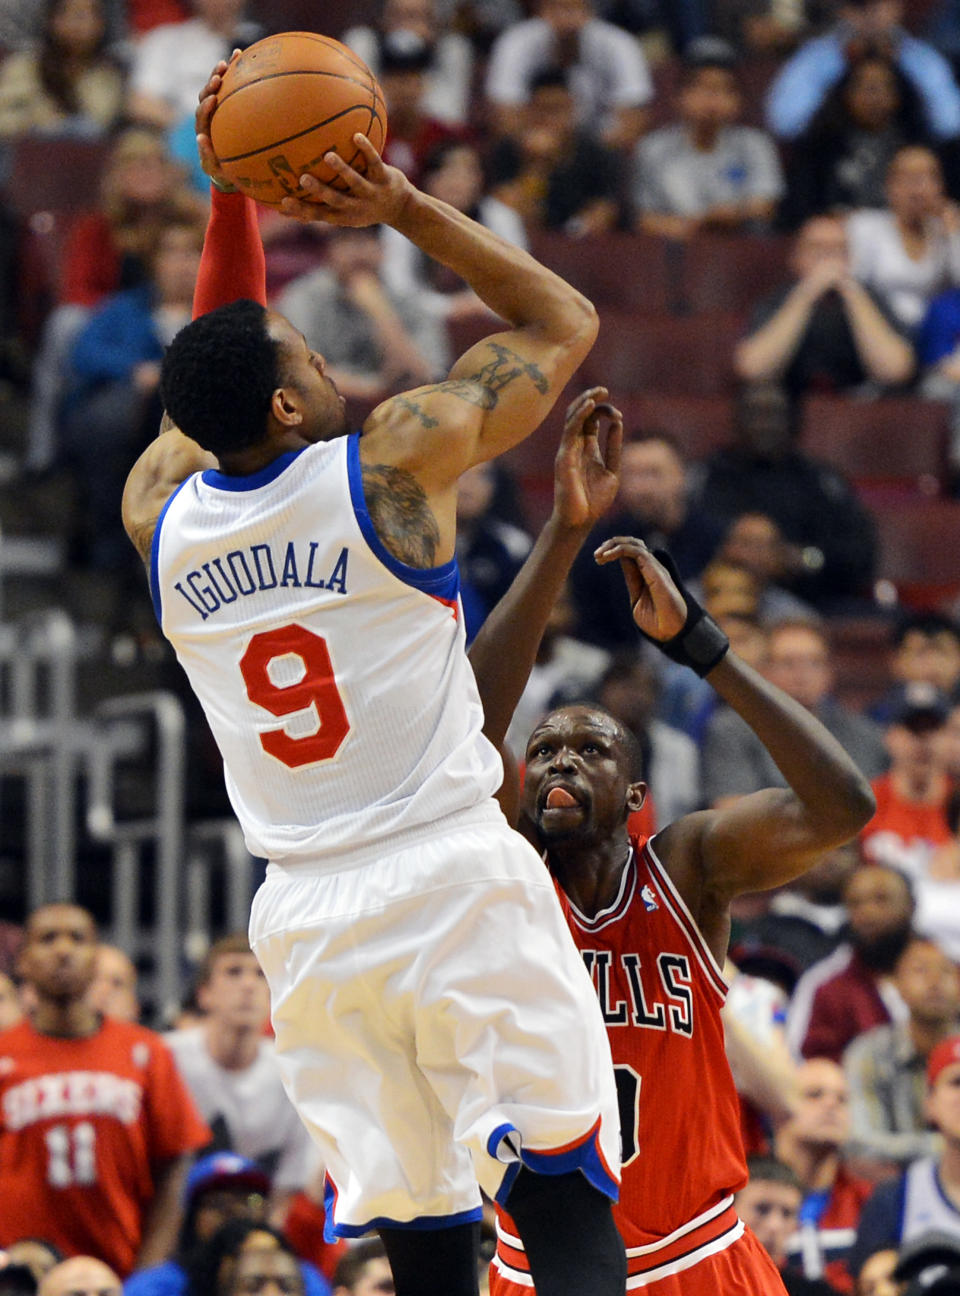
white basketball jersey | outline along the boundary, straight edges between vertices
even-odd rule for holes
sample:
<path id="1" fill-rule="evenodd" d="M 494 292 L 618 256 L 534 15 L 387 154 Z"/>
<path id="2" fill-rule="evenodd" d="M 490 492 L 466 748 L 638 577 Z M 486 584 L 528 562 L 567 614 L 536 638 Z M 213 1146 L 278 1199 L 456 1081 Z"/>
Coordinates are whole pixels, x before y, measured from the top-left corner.
<path id="1" fill-rule="evenodd" d="M 151 563 L 151 589 L 158 618 L 202 705 L 224 760 L 227 789 L 251 852 L 279 863 L 316 861 L 334 868 L 350 853 L 401 841 L 488 801 L 503 777 L 499 755 L 482 734 L 482 710 L 466 652 L 456 561 L 431 569 L 410 568 L 390 555 L 375 533 L 364 500 L 357 434 L 282 455 L 257 474 L 237 478 L 211 470 L 191 476 L 168 501 L 155 530 Z"/>
<path id="2" fill-rule="evenodd" d="M 939 1182 L 936 1158 L 928 1157 L 915 1161 L 907 1167 L 904 1177 L 901 1212 L 901 1235 L 897 1244 L 902 1245 L 929 1231 L 940 1231 L 956 1236 L 960 1231 L 960 1213 L 947 1197 Z"/>

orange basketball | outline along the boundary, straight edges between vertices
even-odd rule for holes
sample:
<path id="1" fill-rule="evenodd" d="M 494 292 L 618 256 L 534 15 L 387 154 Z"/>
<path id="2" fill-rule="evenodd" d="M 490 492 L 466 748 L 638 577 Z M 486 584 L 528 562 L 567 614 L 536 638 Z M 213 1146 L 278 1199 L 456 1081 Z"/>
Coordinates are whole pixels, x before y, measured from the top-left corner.
<path id="1" fill-rule="evenodd" d="M 386 139 L 387 119 L 383 93 L 366 64 L 348 48 L 332 38 L 309 32 L 285 32 L 263 39 L 243 51 L 225 73 L 211 121 L 211 139 L 222 168 L 233 184 L 261 203 L 277 207 L 285 196 L 303 196 L 298 177 L 307 172 L 327 182 L 339 180 L 322 159 L 331 150 L 362 172 L 366 162 L 352 140 L 357 131 L 364 133 L 379 152 Z"/>

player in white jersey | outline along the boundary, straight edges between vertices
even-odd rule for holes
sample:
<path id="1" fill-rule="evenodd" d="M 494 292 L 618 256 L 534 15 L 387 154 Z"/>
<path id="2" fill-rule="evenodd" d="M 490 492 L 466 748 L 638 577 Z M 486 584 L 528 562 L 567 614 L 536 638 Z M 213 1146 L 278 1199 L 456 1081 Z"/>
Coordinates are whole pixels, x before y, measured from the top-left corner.
<path id="1" fill-rule="evenodd" d="M 506 826 L 493 797 L 501 778 L 500 760 L 481 733 L 482 714 L 466 655 L 454 555 L 457 479 L 467 468 L 510 449 L 539 425 L 593 343 L 598 323 L 591 304 L 557 276 L 447 205 L 421 194 L 357 135 L 365 176 L 329 155 L 343 190 L 303 179 L 315 202 L 284 201 L 287 215 L 342 225 L 390 224 L 462 277 L 509 326 L 468 350 L 445 381 L 385 401 L 351 437 L 340 397 L 302 335 L 260 301 L 241 300 L 209 310 L 211 273 L 237 286 L 246 262 L 263 256 L 248 198 L 214 192 L 194 320 L 171 344 L 163 364 L 163 400 L 173 423 L 137 461 L 124 491 L 124 525 L 148 566 L 158 615 L 202 704 L 223 755 L 229 792 L 251 848 L 271 860 L 251 916 L 251 940 L 270 984 L 278 1058 L 288 1092 L 323 1151 L 334 1230 L 347 1237 L 377 1228 L 387 1247 L 399 1296 L 474 1296 L 481 1187 L 508 1206 L 525 1241 L 541 1295 L 613 1296 L 625 1290 L 624 1255 L 609 1212 L 619 1175 L 617 1103 L 608 1044 L 595 997 L 536 852 Z M 573 460 L 598 454 L 590 416 L 603 391 L 577 404 L 565 433 Z M 201 158 L 217 189 L 224 183 L 208 135 L 222 63 L 202 93 L 197 124 Z M 620 427 L 607 447 L 616 458 Z"/>

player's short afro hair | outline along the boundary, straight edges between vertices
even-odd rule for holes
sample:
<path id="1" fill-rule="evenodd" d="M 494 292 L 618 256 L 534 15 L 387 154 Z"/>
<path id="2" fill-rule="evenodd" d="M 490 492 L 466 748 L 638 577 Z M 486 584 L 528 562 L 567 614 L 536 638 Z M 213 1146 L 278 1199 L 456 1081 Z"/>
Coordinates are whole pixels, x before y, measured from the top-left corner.
<path id="1" fill-rule="evenodd" d="M 180 430 L 216 456 L 242 450 L 264 439 L 272 394 L 280 384 L 280 363 L 278 345 L 267 333 L 267 312 L 263 306 L 251 300 L 239 300 L 198 317 L 177 334 L 164 355 L 161 376 L 161 394 L 165 408 Z"/>

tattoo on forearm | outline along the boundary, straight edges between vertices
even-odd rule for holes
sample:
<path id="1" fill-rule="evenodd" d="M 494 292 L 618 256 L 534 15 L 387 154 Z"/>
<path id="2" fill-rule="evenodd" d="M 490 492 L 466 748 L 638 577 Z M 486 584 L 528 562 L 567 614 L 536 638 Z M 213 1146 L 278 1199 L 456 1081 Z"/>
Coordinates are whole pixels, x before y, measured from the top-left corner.
<path id="1" fill-rule="evenodd" d="M 423 489 L 411 473 L 397 467 L 382 465 L 363 465 L 362 477 L 366 506 L 377 535 L 392 556 L 409 565 L 417 567 L 433 567 L 440 538 L 438 526 Z"/>
<path id="2" fill-rule="evenodd" d="M 516 379 L 526 375 L 542 395 L 549 390 L 549 382 L 538 366 L 503 344 L 490 341 L 486 343 L 487 349 L 493 353 L 491 359 L 476 372 L 465 378 L 453 379 L 437 384 L 434 390 L 446 392 L 459 397 L 486 410 L 494 409 L 498 403 L 500 392 Z"/>
<path id="3" fill-rule="evenodd" d="M 417 402 L 405 395 L 395 397 L 396 403 L 416 417 L 424 428 L 429 429 L 438 426 L 439 420 L 426 413 Z"/>

